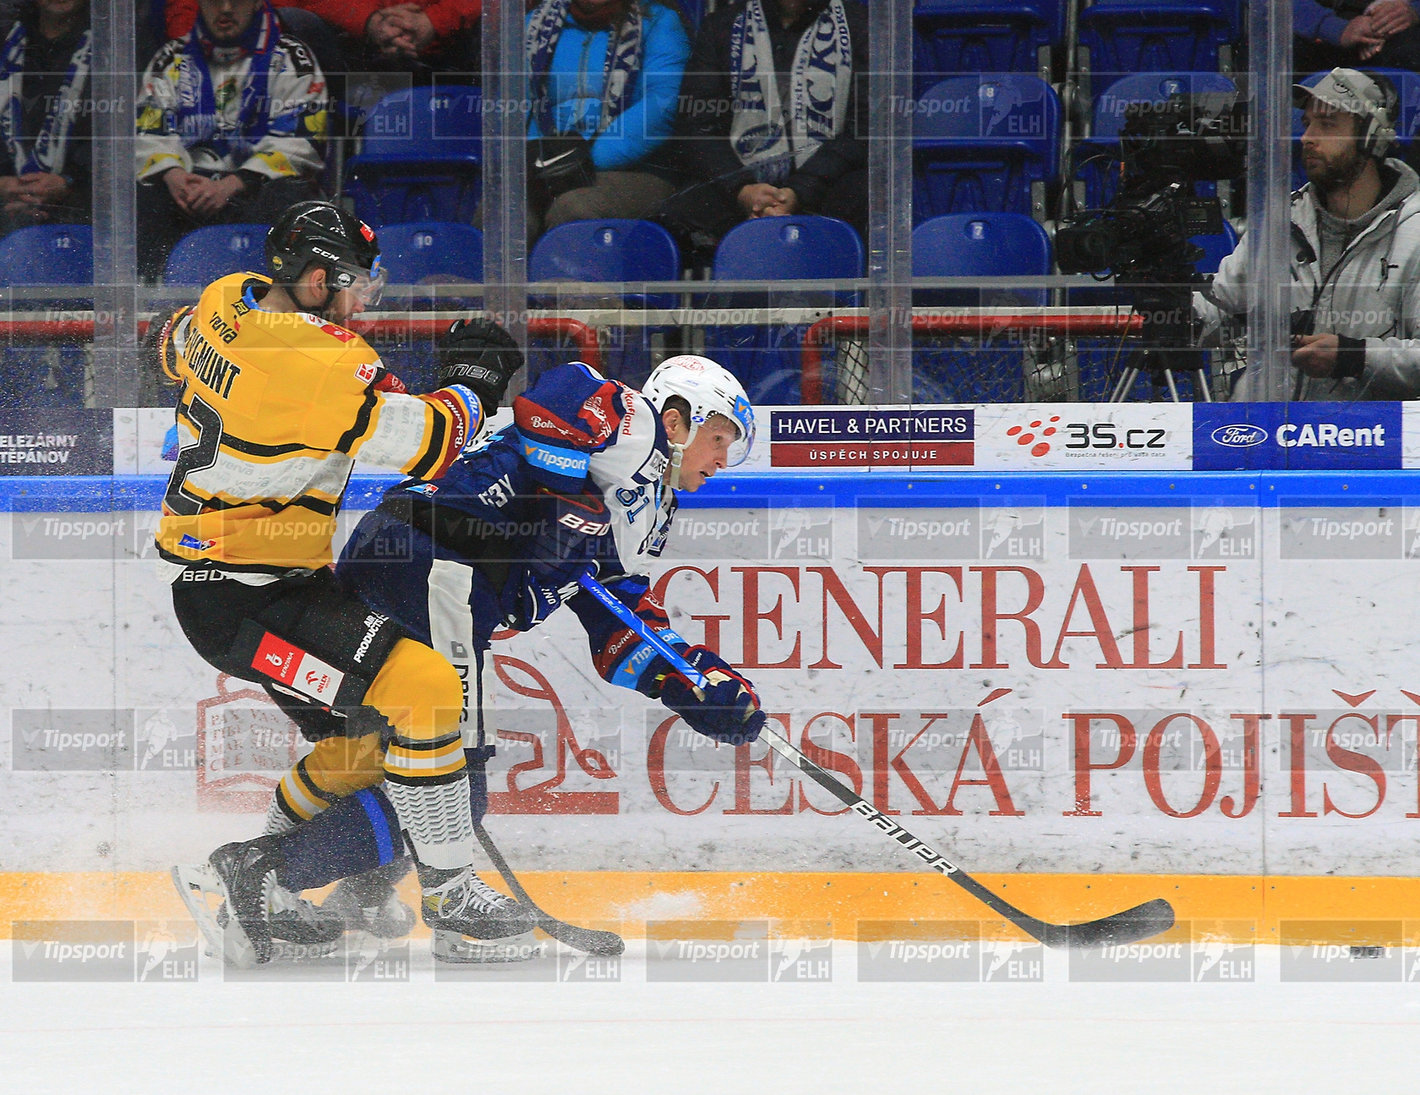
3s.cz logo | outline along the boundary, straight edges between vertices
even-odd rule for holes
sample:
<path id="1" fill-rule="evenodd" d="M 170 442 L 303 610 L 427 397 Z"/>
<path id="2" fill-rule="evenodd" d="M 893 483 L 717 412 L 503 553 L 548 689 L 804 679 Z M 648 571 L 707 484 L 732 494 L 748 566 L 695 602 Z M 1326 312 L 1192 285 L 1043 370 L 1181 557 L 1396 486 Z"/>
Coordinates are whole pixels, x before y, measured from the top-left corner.
<path id="1" fill-rule="evenodd" d="M 1143 450 L 1157 450 L 1166 448 L 1167 429 L 1159 427 L 1135 427 L 1123 429 L 1110 422 L 1087 423 L 1077 422 L 1065 424 L 1064 428 L 1067 438 L 1063 447 L 1069 449 L 1109 450 L 1114 449 Z"/>

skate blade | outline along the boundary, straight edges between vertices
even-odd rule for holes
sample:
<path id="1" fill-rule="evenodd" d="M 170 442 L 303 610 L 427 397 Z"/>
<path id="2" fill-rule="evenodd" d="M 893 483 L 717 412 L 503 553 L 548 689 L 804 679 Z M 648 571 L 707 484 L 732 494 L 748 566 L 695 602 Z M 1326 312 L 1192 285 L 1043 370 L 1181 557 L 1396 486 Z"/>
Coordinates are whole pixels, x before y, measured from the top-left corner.
<path id="1" fill-rule="evenodd" d="M 226 925 L 220 923 L 210 898 L 217 897 L 219 908 L 228 896 L 220 879 L 208 864 L 196 865 L 180 865 L 172 868 L 171 875 L 179 896 L 207 942 L 207 954 L 221 956 L 225 963 L 235 968 L 248 969 L 258 965 L 255 949 L 246 933 L 234 918 L 228 918 Z"/>
<path id="2" fill-rule="evenodd" d="M 531 931 L 498 940 L 478 940 L 450 931 L 433 930 L 431 947 L 434 958 L 439 961 L 455 964 L 504 964 L 527 961 L 541 956 L 544 952 L 543 945 L 535 940 Z"/>

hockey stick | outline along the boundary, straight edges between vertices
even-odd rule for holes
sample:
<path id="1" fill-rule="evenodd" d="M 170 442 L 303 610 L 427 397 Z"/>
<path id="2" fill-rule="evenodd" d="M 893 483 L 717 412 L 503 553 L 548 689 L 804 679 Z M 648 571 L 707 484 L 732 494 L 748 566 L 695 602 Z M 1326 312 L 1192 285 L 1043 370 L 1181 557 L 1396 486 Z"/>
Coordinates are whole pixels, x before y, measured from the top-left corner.
<path id="1" fill-rule="evenodd" d="M 1088 947 L 1136 942 L 1168 930 L 1175 922 L 1174 910 L 1165 899 L 1158 898 L 1096 920 L 1070 925 L 1045 922 L 1023 912 L 962 870 L 808 758 L 781 735 L 766 731 L 764 736 L 773 749 L 853 811 L 923 861 L 929 867 L 946 876 L 1004 918 L 1048 946 Z M 705 677 L 632 611 L 589 574 L 580 578 L 580 585 L 699 689 L 708 683 Z"/>
<path id="2" fill-rule="evenodd" d="M 491 861 L 513 893 L 516 899 L 529 908 L 536 918 L 537 926 L 548 935 L 575 949 L 594 956 L 616 956 L 624 953 L 624 940 L 616 933 L 572 925 L 550 916 L 533 901 L 481 823 L 476 823 L 474 829 L 476 836 Z"/>

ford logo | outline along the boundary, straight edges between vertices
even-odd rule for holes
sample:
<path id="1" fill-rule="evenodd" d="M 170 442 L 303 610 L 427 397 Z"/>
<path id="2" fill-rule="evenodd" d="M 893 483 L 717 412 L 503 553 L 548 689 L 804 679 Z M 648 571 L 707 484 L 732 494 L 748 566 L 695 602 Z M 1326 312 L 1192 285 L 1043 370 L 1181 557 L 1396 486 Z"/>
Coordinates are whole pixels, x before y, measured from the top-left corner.
<path id="1" fill-rule="evenodd" d="M 1239 448 L 1256 446 L 1266 441 L 1269 435 L 1267 430 L 1258 426 L 1247 424 L 1231 424 L 1216 428 L 1211 435 L 1214 442 L 1225 447 Z"/>

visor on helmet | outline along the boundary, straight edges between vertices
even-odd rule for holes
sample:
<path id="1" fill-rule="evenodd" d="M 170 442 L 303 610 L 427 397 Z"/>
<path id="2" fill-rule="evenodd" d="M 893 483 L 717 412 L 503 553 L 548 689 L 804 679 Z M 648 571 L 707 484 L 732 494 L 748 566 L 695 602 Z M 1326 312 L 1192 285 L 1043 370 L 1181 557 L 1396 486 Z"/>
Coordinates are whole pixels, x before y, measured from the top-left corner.
<path id="1" fill-rule="evenodd" d="M 355 294 L 365 308 L 370 308 L 379 302 L 387 282 L 387 273 L 377 257 L 370 270 L 361 270 L 341 264 L 331 267 L 328 278 L 328 284 L 332 290 L 348 290 Z"/>

